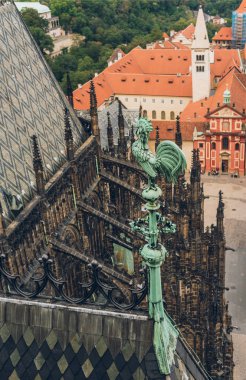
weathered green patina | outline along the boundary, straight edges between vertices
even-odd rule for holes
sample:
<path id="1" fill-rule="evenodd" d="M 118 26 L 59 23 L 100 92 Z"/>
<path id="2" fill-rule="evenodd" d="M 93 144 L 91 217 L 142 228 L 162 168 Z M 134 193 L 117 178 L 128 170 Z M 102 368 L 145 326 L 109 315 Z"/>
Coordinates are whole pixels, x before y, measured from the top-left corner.
<path id="1" fill-rule="evenodd" d="M 173 358 L 177 340 L 178 332 L 170 320 L 163 307 L 161 276 L 161 265 L 168 253 L 164 246 L 158 242 L 159 232 L 172 233 L 176 231 L 176 226 L 156 211 L 160 208 L 159 199 L 162 193 L 160 188 L 156 185 L 156 178 L 158 174 L 163 175 L 168 182 L 176 182 L 179 175 L 186 169 L 186 160 L 182 152 L 178 146 L 170 141 L 165 141 L 159 144 L 155 156 L 150 150 L 148 145 L 149 135 L 152 130 L 152 126 L 150 121 L 144 118 L 140 118 L 137 123 L 136 128 L 136 136 L 137 140 L 132 144 L 132 152 L 136 159 L 140 165 L 148 175 L 149 180 L 148 187 L 143 190 L 142 195 L 146 202 L 146 208 L 149 214 L 143 219 L 139 219 L 130 223 L 133 230 L 142 232 L 146 236 L 147 243 L 140 251 L 142 258 L 148 269 L 149 295 L 148 293 L 149 315 L 154 321 L 154 335 L 153 342 L 159 366 L 160 372 L 164 374 L 170 374 L 170 369 L 173 362 Z"/>

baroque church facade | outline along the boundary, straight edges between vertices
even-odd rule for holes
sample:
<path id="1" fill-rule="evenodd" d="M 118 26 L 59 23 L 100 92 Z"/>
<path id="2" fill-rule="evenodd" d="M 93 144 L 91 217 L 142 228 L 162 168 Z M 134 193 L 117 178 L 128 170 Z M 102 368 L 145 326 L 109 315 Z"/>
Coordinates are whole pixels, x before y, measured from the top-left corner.
<path id="1" fill-rule="evenodd" d="M 39 52 L 12 2 L 1 1 L 0 6 L 0 17 L 3 33 L 0 38 L 4 42 L 3 63 L 4 80 L 1 79 L 1 145 L 7 152 L 1 151 L 1 163 L 2 167 L 1 186 L 0 242 L 2 261 L 5 256 L 5 266 L 1 265 L 1 292 L 7 296 L 13 295 L 10 283 L 20 296 L 28 293 L 29 297 L 41 296 L 53 301 L 63 286 L 57 282 L 57 287 L 33 285 L 33 276 L 41 271 L 40 265 L 42 254 L 53 260 L 51 266 L 54 277 L 65 281 L 66 301 L 72 302 L 77 299 L 86 299 L 100 311 L 106 308 L 97 292 L 91 293 L 91 287 L 85 290 L 80 286 L 90 281 L 90 268 L 99 264 L 106 297 L 110 294 L 110 288 L 116 289 L 115 294 L 110 296 L 110 304 L 126 310 L 131 308 L 132 296 L 129 286 L 136 290 L 142 289 L 144 285 L 139 249 L 145 242 L 142 234 L 132 232 L 128 222 L 145 215 L 141 190 L 148 179 L 134 160 L 129 145 L 134 141 L 133 132 L 126 138 L 121 102 L 118 111 L 118 141 L 117 150 L 113 142 L 113 130 L 109 113 L 106 129 L 109 148 L 102 150 L 97 108 L 97 98 L 93 80 L 90 85 L 90 117 L 85 126 L 80 123 L 73 110 L 72 92 L 69 97 L 70 105 L 62 93 L 47 65 Z M 173 236 L 161 236 L 162 241 L 169 251 L 169 256 L 162 268 L 163 294 L 166 309 L 192 350 L 196 352 L 200 364 L 205 367 L 213 379 L 231 380 L 233 375 L 233 349 L 231 335 L 232 326 L 224 296 L 225 288 L 225 260 L 226 244 L 223 225 L 224 209 L 222 192 L 219 196 L 216 223 L 210 227 L 204 227 L 204 195 L 200 174 L 201 170 L 198 150 L 194 150 L 190 181 L 186 183 L 185 176 L 180 176 L 177 184 L 171 185 L 160 178 L 159 183 L 163 192 L 161 211 L 170 217 L 177 226 L 177 233 Z M 178 117 L 176 128 L 176 142 L 182 149 L 182 138 Z M 136 309 L 140 315 L 147 303 L 143 298 L 142 309 Z M 18 281 L 7 274 L 19 275 Z M 156 130 L 156 148 L 160 141 Z"/>

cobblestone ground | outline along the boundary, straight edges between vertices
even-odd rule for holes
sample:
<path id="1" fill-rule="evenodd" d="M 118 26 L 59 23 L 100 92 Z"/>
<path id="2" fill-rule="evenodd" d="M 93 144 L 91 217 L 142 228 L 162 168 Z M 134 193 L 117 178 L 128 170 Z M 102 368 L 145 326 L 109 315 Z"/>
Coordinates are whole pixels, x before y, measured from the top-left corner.
<path id="1" fill-rule="evenodd" d="M 204 193 L 211 197 L 205 203 L 205 226 L 216 222 L 216 210 L 218 202 L 218 193 L 221 188 L 223 192 L 225 207 L 225 223 L 226 245 L 236 250 L 235 252 L 227 251 L 226 256 L 226 286 L 229 290 L 226 294 L 226 298 L 229 302 L 229 310 L 232 317 L 233 326 L 238 327 L 234 332 L 233 336 L 234 348 L 234 361 L 236 365 L 234 372 L 234 380 L 246 380 L 246 311 L 246 218 L 246 178 L 232 178 L 229 176 L 210 177 L 206 175 L 201 177 L 204 184 Z"/>

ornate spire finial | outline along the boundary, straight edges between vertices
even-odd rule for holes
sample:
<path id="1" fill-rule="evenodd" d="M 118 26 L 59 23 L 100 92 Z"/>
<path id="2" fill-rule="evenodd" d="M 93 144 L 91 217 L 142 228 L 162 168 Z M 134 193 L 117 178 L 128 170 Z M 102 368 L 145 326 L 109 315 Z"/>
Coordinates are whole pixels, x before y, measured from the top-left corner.
<path id="1" fill-rule="evenodd" d="M 32 142 L 33 158 L 33 166 L 35 171 L 40 170 L 44 171 L 43 170 L 43 166 L 42 161 L 38 144 L 37 137 L 38 136 L 34 135 L 30 138 L 32 138 Z"/>
<path id="2" fill-rule="evenodd" d="M 163 299 L 161 273 L 161 265 L 167 255 L 166 249 L 159 240 L 159 232 L 168 233 L 175 233 L 176 227 L 171 221 L 167 221 L 164 217 L 157 217 L 157 210 L 160 208 L 159 199 L 162 194 L 161 190 L 156 183 L 158 174 L 163 175 L 167 182 L 176 182 L 179 176 L 185 169 L 186 165 L 186 161 L 183 153 L 176 144 L 170 141 L 164 141 L 159 145 L 155 155 L 150 151 L 148 144 L 150 133 L 153 129 L 150 121 L 144 118 L 140 118 L 136 126 L 136 136 L 137 140 L 132 144 L 132 151 L 137 161 L 146 173 L 148 177 L 148 187 L 143 190 L 142 197 L 146 202 L 145 207 L 148 212 L 148 217 L 131 222 L 131 226 L 134 231 L 141 231 L 146 237 L 147 243 L 140 251 L 142 258 L 148 269 L 148 291 L 149 315 L 154 321 L 154 329 L 153 344 L 161 374 L 170 374 L 170 369 L 174 359 L 173 355 L 175 350 L 178 333 L 166 314 L 163 304 Z"/>
<path id="3" fill-rule="evenodd" d="M 156 152 L 157 148 L 160 143 L 159 129 L 158 125 L 156 128 L 156 132 L 155 145 L 155 150 Z"/>
<path id="4" fill-rule="evenodd" d="M 111 129 L 112 127 L 111 121 L 110 117 L 110 113 L 108 111 L 107 113 L 108 127 L 106 128 Z"/>
<path id="5" fill-rule="evenodd" d="M 93 80 L 91 80 L 90 83 L 90 107 L 91 125 L 91 129 L 93 134 L 96 138 L 99 145 L 100 145 L 100 132 L 98 124 L 97 102 L 96 94 L 95 92 L 95 88 Z"/>
<path id="6" fill-rule="evenodd" d="M 71 125 L 69 117 L 69 112 L 67 108 L 65 108 L 64 118 L 65 124 L 65 139 L 67 155 L 67 160 L 70 161 L 74 159 L 74 150 L 73 137 Z"/>
<path id="7" fill-rule="evenodd" d="M 223 197 L 223 193 L 220 189 L 219 194 L 219 207 L 224 207 Z"/>
<path id="8" fill-rule="evenodd" d="M 113 131 L 110 117 L 110 113 L 108 111 L 107 113 L 107 119 L 108 123 L 107 128 L 108 146 L 108 150 L 111 156 L 114 156 L 114 146 L 113 135 Z"/>
<path id="9" fill-rule="evenodd" d="M 118 112 L 119 110 L 118 117 L 119 136 L 119 141 L 118 145 L 119 151 L 119 157 L 121 158 L 125 158 L 127 153 L 126 150 L 126 143 L 124 125 L 124 118 L 122 110 L 122 104 L 120 100 L 119 101 L 119 107 Z"/>
<path id="10" fill-rule="evenodd" d="M 70 104 L 72 108 L 74 108 L 73 97 L 73 93 L 72 86 L 70 78 L 69 72 L 67 72 L 67 97 Z"/>
<path id="11" fill-rule="evenodd" d="M 224 235 L 224 226 L 223 222 L 224 218 L 224 209 L 223 194 L 221 190 L 219 192 L 219 200 L 217 210 L 217 224 L 218 232 Z"/>
<path id="12" fill-rule="evenodd" d="M 139 118 L 143 117 L 142 116 L 142 106 L 140 103 L 139 112 Z"/>
<path id="13" fill-rule="evenodd" d="M 34 135 L 30 138 L 32 138 L 33 161 L 33 166 L 35 174 L 37 191 L 38 194 L 41 195 L 44 193 L 45 189 L 44 172 L 43 165 L 42 161 L 38 144 L 37 137 L 38 136 Z"/>
<path id="14" fill-rule="evenodd" d="M 177 145 L 178 145 L 181 150 L 182 148 L 182 137 L 180 125 L 180 117 L 179 114 L 176 118 L 176 126 L 175 141 Z"/>
<path id="15" fill-rule="evenodd" d="M 91 80 L 90 83 L 90 109 L 91 115 L 94 110 L 95 113 L 95 109 L 97 112 L 97 101 L 96 97 L 95 88 L 93 80 Z"/>
<path id="16" fill-rule="evenodd" d="M 2 204 L 0 201 L 0 237 L 6 236 L 5 235 L 5 225 L 4 221 L 3 212 Z"/>

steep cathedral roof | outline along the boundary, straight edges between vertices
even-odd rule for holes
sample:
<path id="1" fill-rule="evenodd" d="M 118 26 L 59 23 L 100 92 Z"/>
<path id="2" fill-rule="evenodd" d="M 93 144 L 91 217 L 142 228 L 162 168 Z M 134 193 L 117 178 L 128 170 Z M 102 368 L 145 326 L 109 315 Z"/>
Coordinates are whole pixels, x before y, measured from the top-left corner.
<path id="1" fill-rule="evenodd" d="M 0 6 L 0 23 L 1 27 L 0 40 L 1 53 L 0 80 L 0 185 L 2 196 L 8 192 L 18 197 L 30 199 L 32 195 L 32 188 L 35 182 L 32 159 L 31 136 L 35 134 L 38 140 L 44 165 L 46 179 L 53 175 L 65 160 L 64 123 L 64 108 L 68 107 L 70 111 L 72 128 L 75 144 L 79 145 L 83 138 L 79 122 L 69 105 L 57 82 L 24 23 L 15 5 L 11 2 L 2 2 Z"/>

